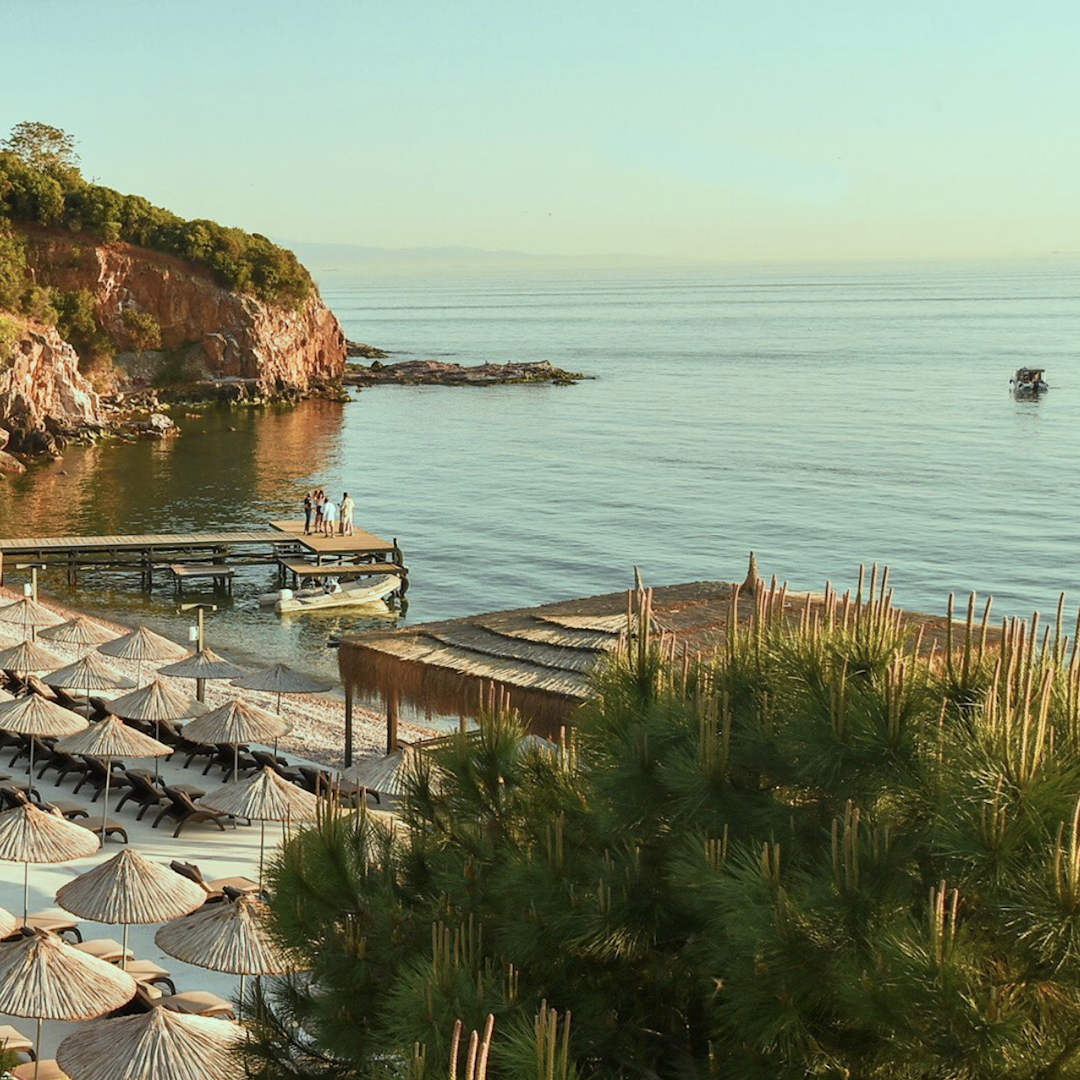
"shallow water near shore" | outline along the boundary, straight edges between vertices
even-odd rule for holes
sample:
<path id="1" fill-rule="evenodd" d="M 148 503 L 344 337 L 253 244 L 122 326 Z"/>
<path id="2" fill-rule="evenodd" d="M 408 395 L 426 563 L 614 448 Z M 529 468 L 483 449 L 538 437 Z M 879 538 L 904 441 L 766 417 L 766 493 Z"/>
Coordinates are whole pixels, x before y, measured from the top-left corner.
<path id="1" fill-rule="evenodd" d="M 766 578 L 774 573 L 798 589 L 854 585 L 860 561 L 890 564 L 897 602 L 906 608 L 943 612 L 949 591 L 994 593 L 996 615 L 1052 612 L 1063 589 L 1080 602 L 1076 533 L 1080 391 L 1075 353 L 1080 336 L 1080 259 L 1058 258 L 1011 264 L 475 272 L 446 276 L 312 268 L 348 336 L 394 350 L 394 360 L 439 357 L 464 363 L 543 359 L 597 376 L 574 387 L 376 388 L 345 405 L 311 401 L 292 409 L 208 411 L 196 420 L 175 415 L 185 434 L 169 442 L 70 449 L 62 461 L 0 483 L 0 534 L 6 536 L 162 532 L 250 526 L 298 513 L 305 489 L 350 490 L 362 526 L 401 543 L 411 572 L 409 623 L 627 588 L 636 564 L 651 585 L 706 578 L 742 579 L 751 547 Z M 328 637 L 380 623 L 342 611 L 281 619 L 254 601 L 275 584 L 270 567 L 241 570 L 234 595 L 206 619 L 209 644 L 238 658 L 279 659 L 310 671 L 336 671 Z M 144 594 L 132 573 L 84 574 L 74 591 L 57 575 L 44 575 L 42 589 L 69 604 L 185 638 L 190 616 L 177 611 L 171 583 Z M 1007 382 L 1015 367 L 1044 366 L 1052 389 L 1037 399 L 1013 399 Z M 213 597 L 192 589 L 185 600 Z"/>

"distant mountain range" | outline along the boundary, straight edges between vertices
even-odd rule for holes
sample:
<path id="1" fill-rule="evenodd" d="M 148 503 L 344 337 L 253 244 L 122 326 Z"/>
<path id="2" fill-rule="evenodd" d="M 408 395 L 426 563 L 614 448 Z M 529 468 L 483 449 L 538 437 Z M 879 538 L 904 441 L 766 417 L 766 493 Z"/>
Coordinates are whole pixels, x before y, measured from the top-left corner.
<path id="1" fill-rule="evenodd" d="M 292 250 L 305 265 L 329 268 L 382 265 L 404 268 L 436 266 L 441 267 L 466 266 L 475 268 L 520 266 L 537 267 L 545 266 L 652 265 L 660 261 L 649 257 L 620 253 L 600 254 L 577 256 L 538 254 L 509 250 L 489 250 L 462 246 L 401 248 L 382 248 L 348 244 L 300 242 L 278 239 L 277 243 Z"/>

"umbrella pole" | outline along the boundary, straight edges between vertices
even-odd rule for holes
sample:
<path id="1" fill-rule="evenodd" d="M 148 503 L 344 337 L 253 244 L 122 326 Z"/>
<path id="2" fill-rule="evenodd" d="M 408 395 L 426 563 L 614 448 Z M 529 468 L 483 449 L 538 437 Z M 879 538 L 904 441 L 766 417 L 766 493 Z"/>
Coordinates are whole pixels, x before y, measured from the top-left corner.
<path id="1" fill-rule="evenodd" d="M 28 860 L 24 862 L 24 920 L 23 925 L 26 926 L 28 921 L 28 870 L 29 862 Z"/>
<path id="2" fill-rule="evenodd" d="M 261 893 L 263 881 L 264 850 L 265 840 L 265 819 L 260 822 L 261 829 L 260 844 L 259 871 L 259 888 Z"/>
<path id="3" fill-rule="evenodd" d="M 33 769 L 34 769 L 35 736 L 30 734 L 29 763 L 28 796 L 32 799 L 34 791 L 33 781 L 34 779 Z"/>
<path id="4" fill-rule="evenodd" d="M 33 1074 L 34 1080 L 38 1080 L 39 1072 L 39 1067 L 42 1055 L 41 1050 L 42 1027 L 43 1021 L 39 1016 L 36 1020 L 35 1058 Z"/>
<path id="5" fill-rule="evenodd" d="M 242 972 L 240 973 L 239 992 L 238 1020 L 242 1020 L 244 999 L 245 974 Z"/>
<path id="6" fill-rule="evenodd" d="M 196 698 L 201 703 L 205 703 L 205 680 L 200 678 L 201 679 L 196 679 Z"/>
<path id="7" fill-rule="evenodd" d="M 121 968 L 126 971 L 127 961 L 127 953 L 128 933 L 129 927 L 127 923 L 123 923 L 122 949 Z"/>
<path id="8" fill-rule="evenodd" d="M 111 755 L 107 755 L 105 760 L 106 768 L 106 774 L 104 794 L 104 802 L 101 832 L 101 844 L 103 848 L 106 840 L 106 834 L 108 807 L 108 801 L 111 777 Z"/>

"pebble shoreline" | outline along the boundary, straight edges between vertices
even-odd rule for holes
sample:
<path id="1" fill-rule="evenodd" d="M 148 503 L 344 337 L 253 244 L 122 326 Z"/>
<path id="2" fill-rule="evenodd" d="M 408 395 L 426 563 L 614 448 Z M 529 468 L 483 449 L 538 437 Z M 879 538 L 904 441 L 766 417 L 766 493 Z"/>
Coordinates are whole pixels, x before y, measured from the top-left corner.
<path id="1" fill-rule="evenodd" d="M 283 695 L 281 715 L 293 725 L 292 730 L 279 741 L 279 751 L 332 768 L 342 768 L 344 761 L 344 698 L 338 686 L 326 694 Z M 385 755 L 386 721 L 383 715 L 354 703 L 353 716 L 353 762 Z M 206 702 L 212 709 L 237 696 L 265 709 L 276 711 L 277 695 L 238 689 L 227 681 L 211 680 L 206 682 Z M 81 612 L 45 598 L 38 601 L 65 621 L 80 615 L 120 635 L 130 632 L 133 627 Z M 42 640 L 41 644 L 70 663 L 79 658 L 87 648 Z M 400 721 L 398 737 L 407 742 L 433 735 L 431 729 Z M 107 656 L 108 667 L 135 680 L 139 675 L 139 663 Z M 23 631 L 16 625 L 0 624 L 0 647 L 18 644 Z M 142 662 L 140 686 L 152 681 L 158 667 L 167 663 Z M 0 586 L 0 605 L 23 596 L 21 592 Z M 175 679 L 175 684 L 194 693 L 194 680 Z M 227 657 L 227 646 L 213 650 Z"/>

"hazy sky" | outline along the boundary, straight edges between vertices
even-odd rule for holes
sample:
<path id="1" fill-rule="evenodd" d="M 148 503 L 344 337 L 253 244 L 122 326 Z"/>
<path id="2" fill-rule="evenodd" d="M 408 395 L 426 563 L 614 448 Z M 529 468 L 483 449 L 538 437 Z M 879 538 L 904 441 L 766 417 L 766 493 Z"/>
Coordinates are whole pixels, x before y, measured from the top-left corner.
<path id="1" fill-rule="evenodd" d="M 1076 61 L 1080 11 L 1074 0 L 936 2 L 861 0 L 551 0 L 528 4 L 513 0 L 179 0 L 0 0 L 5 47 L 0 134 L 24 118 L 47 121 L 77 136 L 85 174 L 191 217 L 207 217 L 281 238 L 390 247 L 461 245 L 570 255 L 613 252 L 714 260 L 1033 255 L 1080 248 L 1080 69 Z"/>

